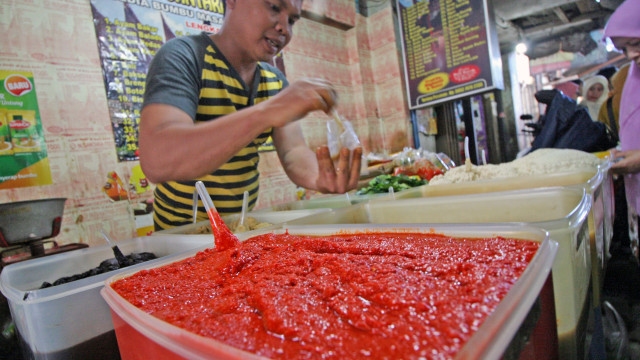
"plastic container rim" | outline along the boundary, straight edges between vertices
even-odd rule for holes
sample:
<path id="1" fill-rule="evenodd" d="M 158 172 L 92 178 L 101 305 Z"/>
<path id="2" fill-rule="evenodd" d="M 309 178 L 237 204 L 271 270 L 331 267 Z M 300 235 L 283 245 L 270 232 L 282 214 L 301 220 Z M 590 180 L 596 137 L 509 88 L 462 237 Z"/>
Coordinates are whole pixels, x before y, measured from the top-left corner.
<path id="1" fill-rule="evenodd" d="M 307 226 L 287 226 L 280 229 L 276 233 L 288 232 L 292 234 L 322 235 L 388 231 L 397 232 L 408 232 L 441 233 L 456 237 L 471 236 L 475 237 L 504 236 L 540 242 L 540 247 L 523 273 L 492 313 L 475 333 L 483 333 L 487 332 L 496 334 L 491 343 L 473 336 L 461 349 L 455 358 L 468 358 L 499 359 L 537 298 L 525 296 L 532 291 L 538 295 L 551 272 L 552 265 L 558 250 L 558 242 L 549 238 L 549 232 L 541 228 L 523 224 L 504 223 L 487 226 L 483 224 L 459 224 L 449 227 L 442 224 L 376 224 L 320 225 L 311 227 Z M 191 358 L 206 359 L 204 355 L 176 344 L 169 336 L 178 335 L 181 340 L 203 341 L 214 344 L 222 350 L 244 358 L 261 359 L 265 358 L 231 346 L 212 338 L 200 336 L 154 317 L 146 313 L 122 299 L 110 286 L 112 282 L 130 276 L 139 270 L 133 269 L 113 275 L 106 280 L 100 293 L 115 313 L 124 320 L 134 320 L 126 323 L 157 343 L 179 355 Z M 157 268 L 195 255 L 199 250 L 193 249 L 186 253 L 178 254 L 146 267 L 145 269 Z M 527 233 L 527 238 L 504 234 L 507 232 L 516 232 L 521 235 Z M 162 327 L 165 331 L 152 331 L 141 323 L 157 328 Z M 242 240 L 246 240 L 249 236 L 237 236 Z M 505 313 L 501 317 L 495 314 Z M 251 236 L 257 235 L 255 231 Z"/>
<path id="2" fill-rule="evenodd" d="M 60 253 L 41 258 L 37 258 L 24 261 L 9 265 L 0 273 L 0 292 L 8 299 L 17 304 L 37 304 L 63 298 L 71 295 L 98 287 L 104 286 L 104 281 L 111 276 L 108 272 L 52 287 L 42 289 L 20 290 L 6 284 L 4 279 L 11 274 L 6 269 L 14 269 L 28 271 L 28 267 L 34 262 L 43 263 L 57 263 L 61 258 L 69 256 L 69 253 Z M 84 253 L 105 250 L 112 251 L 110 245 L 103 245 L 74 250 L 73 254 L 79 257 Z M 163 261 L 165 256 L 161 258 L 150 260 L 123 268 L 132 271 L 153 263 Z M 213 246 L 213 239 L 210 244 L 202 245 L 194 248 L 181 251 L 167 256 L 171 257 L 190 252 L 196 249 L 200 251 Z M 39 292 L 44 295 L 31 298 L 24 299 L 25 293 L 30 293 L 33 292 Z M 130 241 L 132 242 L 140 238 L 135 238 L 118 242 L 121 247 L 124 242 Z M 211 234 L 206 234 L 202 235 L 191 235 L 194 236 L 206 236 L 210 238 Z M 175 237 L 175 234 L 166 234 L 167 237 Z"/>

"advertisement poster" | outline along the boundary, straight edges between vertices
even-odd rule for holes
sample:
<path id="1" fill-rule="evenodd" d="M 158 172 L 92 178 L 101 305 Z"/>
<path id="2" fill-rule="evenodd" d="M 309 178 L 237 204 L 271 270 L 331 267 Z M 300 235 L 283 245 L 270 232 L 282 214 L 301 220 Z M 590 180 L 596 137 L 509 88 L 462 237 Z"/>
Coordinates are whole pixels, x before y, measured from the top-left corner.
<path id="1" fill-rule="evenodd" d="M 53 184 L 37 100 L 33 74 L 29 72 L 0 70 L 0 79 L 2 86 L 0 90 L 0 189 L 46 185 Z"/>
<path id="2" fill-rule="evenodd" d="M 410 110 L 440 103 L 494 89 L 503 87 L 502 68 L 497 37 L 492 19 L 492 12 L 488 7 L 487 0 L 397 0 L 398 15 L 402 37 L 402 45 L 407 92 Z"/>
<path id="3" fill-rule="evenodd" d="M 102 66 L 106 92 L 117 154 L 119 161 L 138 160 L 138 128 L 148 66 L 155 53 L 166 41 L 179 36 L 197 34 L 204 32 L 214 33 L 218 32 L 223 20 L 225 0 L 178 1 L 164 0 L 139 0 L 135 1 L 109 0 L 91 0 L 91 6 Z"/>

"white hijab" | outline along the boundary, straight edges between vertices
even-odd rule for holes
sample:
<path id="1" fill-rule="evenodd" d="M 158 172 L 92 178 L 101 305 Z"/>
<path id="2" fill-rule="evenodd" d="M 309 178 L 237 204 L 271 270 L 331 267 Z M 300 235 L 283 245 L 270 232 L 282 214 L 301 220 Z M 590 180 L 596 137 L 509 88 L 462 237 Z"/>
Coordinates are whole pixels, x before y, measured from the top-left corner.
<path id="1" fill-rule="evenodd" d="M 584 80 L 582 87 L 582 92 L 583 100 L 579 103 L 587 108 L 592 120 L 597 121 L 599 112 L 602 105 L 606 100 L 608 96 L 609 89 L 609 85 L 608 81 L 604 76 L 600 75 L 595 75 Z M 601 96 L 595 101 L 588 101 L 587 96 L 588 90 L 594 85 L 600 83 L 604 89 Z"/>

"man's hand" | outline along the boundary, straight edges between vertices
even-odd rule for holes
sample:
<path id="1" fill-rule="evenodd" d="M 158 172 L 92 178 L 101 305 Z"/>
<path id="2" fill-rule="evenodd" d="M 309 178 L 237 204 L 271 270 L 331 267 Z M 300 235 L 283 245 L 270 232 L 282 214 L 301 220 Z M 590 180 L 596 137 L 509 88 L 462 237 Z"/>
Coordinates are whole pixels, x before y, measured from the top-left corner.
<path id="1" fill-rule="evenodd" d="M 617 174 L 632 174 L 640 172 L 640 150 L 632 150 L 624 151 L 612 150 L 611 153 L 614 160 L 615 161 L 611 168 L 612 171 Z"/>
<path id="2" fill-rule="evenodd" d="M 339 154 L 339 157 L 335 166 L 327 146 L 321 146 L 316 151 L 316 155 L 318 163 L 318 177 L 316 181 L 316 189 L 322 193 L 345 193 L 356 188 L 359 179 L 362 155 L 362 148 L 358 147 L 352 151 L 346 148 L 342 148 Z"/>

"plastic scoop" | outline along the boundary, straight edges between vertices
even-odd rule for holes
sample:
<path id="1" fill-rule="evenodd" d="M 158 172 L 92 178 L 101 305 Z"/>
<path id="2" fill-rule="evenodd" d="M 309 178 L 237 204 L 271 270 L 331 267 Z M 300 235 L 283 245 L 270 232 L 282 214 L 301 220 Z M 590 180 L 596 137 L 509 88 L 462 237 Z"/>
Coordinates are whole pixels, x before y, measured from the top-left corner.
<path id="1" fill-rule="evenodd" d="M 120 267 L 124 267 L 128 266 L 128 262 L 126 257 L 121 251 L 115 243 L 111 241 L 109 237 L 103 232 L 105 231 L 99 230 L 100 234 L 104 237 L 108 244 L 111 246 L 118 264 Z"/>
<path id="2" fill-rule="evenodd" d="M 192 212 L 193 210 L 193 223 L 195 223 L 197 222 L 198 204 L 198 194 L 197 190 L 194 190 L 193 197 L 193 207 Z"/>
<path id="3" fill-rule="evenodd" d="M 244 224 L 248 206 L 248 199 L 249 195 L 248 191 L 245 191 L 243 194 L 243 201 L 242 205 L 241 214 L 239 222 L 239 226 L 245 225 Z"/>
<path id="4" fill-rule="evenodd" d="M 465 136 L 464 146 L 465 162 L 465 167 L 467 171 L 470 171 L 472 167 L 472 164 L 470 159 L 469 142 L 469 138 Z"/>
<path id="5" fill-rule="evenodd" d="M 197 181 L 195 185 L 204 205 L 210 220 L 215 241 L 215 247 L 217 251 L 223 251 L 236 246 L 239 242 L 238 238 L 232 233 L 221 218 L 216 209 L 202 181 Z"/>

